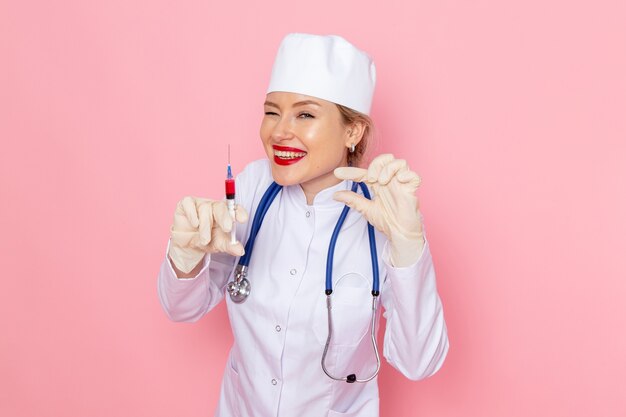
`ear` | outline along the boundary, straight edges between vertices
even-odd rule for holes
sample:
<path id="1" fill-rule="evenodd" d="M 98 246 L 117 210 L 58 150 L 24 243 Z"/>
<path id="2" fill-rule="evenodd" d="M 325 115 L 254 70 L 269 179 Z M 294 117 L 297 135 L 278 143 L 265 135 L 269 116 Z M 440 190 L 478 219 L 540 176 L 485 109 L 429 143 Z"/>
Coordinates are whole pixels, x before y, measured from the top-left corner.
<path id="1" fill-rule="evenodd" d="M 350 148 L 352 144 L 356 145 L 362 140 L 365 129 L 365 124 L 361 121 L 355 121 L 355 122 L 347 126 L 346 129 L 345 141 L 346 147 Z"/>

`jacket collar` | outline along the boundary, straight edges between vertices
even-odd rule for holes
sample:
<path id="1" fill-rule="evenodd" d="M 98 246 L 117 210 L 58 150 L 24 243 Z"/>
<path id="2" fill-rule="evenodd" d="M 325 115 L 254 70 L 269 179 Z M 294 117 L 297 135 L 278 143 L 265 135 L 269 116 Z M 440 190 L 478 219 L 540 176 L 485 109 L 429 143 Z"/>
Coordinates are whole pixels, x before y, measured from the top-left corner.
<path id="1" fill-rule="evenodd" d="M 306 199 L 304 192 L 299 184 L 285 187 L 283 189 L 287 197 L 293 202 L 299 206 L 325 210 L 326 209 L 334 210 L 335 209 L 342 208 L 344 204 L 333 199 L 333 194 L 338 191 L 349 190 L 353 182 L 344 180 L 335 185 L 322 190 L 314 197 L 313 205 L 308 205 Z"/>

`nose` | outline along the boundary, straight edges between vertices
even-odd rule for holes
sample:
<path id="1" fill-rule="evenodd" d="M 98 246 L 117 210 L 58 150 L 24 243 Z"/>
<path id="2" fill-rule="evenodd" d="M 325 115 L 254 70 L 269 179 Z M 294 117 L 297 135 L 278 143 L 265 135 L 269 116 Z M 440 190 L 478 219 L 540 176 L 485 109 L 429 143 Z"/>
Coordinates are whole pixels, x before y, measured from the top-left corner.
<path id="1" fill-rule="evenodd" d="M 276 142 L 287 140 L 294 138 L 294 133 L 290 122 L 286 117 L 281 117 L 276 123 L 273 127 L 271 133 L 271 139 Z"/>

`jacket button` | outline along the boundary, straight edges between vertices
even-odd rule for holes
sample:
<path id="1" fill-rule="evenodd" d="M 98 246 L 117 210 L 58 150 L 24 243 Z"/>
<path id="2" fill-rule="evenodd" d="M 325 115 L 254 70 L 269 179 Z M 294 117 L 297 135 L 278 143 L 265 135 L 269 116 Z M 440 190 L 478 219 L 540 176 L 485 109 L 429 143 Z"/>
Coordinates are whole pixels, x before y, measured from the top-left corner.
<path id="1" fill-rule="evenodd" d="M 281 331 L 281 327 L 280 325 L 276 325 L 275 328 L 276 332 L 280 332 Z"/>
<path id="2" fill-rule="evenodd" d="M 306 211 L 305 215 L 308 219 L 309 218 L 311 214 L 310 211 Z"/>
<path id="3" fill-rule="evenodd" d="M 277 380 L 276 379 L 272 379 L 271 381 L 272 385 L 277 385 Z"/>
<path id="4" fill-rule="evenodd" d="M 297 271 L 296 269 L 291 269 L 290 272 L 291 275 L 296 275 Z"/>

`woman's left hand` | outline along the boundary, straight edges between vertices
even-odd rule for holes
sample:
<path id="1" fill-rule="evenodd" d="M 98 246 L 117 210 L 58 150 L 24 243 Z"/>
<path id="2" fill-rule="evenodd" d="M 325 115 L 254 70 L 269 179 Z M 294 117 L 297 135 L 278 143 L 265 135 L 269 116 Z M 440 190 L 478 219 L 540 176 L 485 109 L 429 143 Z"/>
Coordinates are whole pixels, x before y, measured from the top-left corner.
<path id="1" fill-rule="evenodd" d="M 396 159 L 390 154 L 383 154 L 375 158 L 367 169 L 352 167 L 342 167 L 335 169 L 334 174 L 339 179 L 366 183 L 373 192 L 372 201 L 351 191 L 340 191 L 334 194 L 335 200 L 339 201 L 358 211 L 375 227 L 388 237 L 390 244 L 390 261 L 394 267 L 405 267 L 413 264 L 419 259 L 424 245 L 423 229 L 416 191 L 421 181 L 420 177 L 409 169 L 406 161 Z"/>

